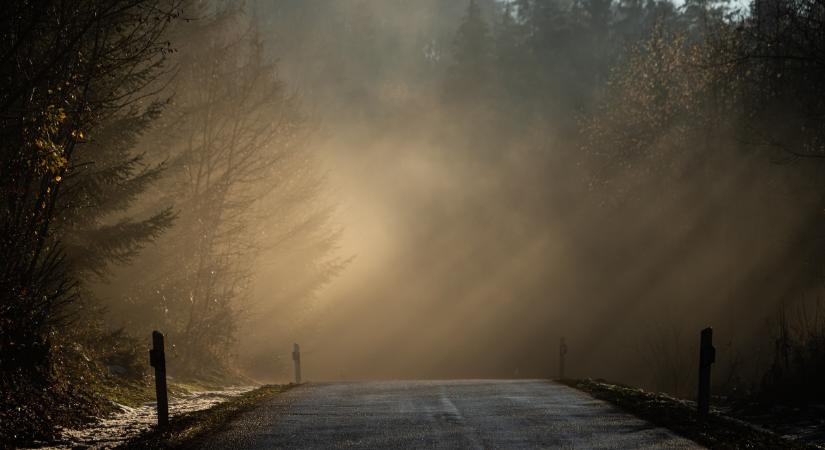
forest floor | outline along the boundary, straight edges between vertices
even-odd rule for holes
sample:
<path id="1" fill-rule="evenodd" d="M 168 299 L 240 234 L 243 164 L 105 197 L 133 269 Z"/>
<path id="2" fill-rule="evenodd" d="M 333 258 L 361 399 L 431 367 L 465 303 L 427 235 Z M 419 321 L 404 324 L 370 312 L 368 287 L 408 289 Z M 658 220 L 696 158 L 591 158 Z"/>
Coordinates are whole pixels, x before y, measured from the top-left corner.
<path id="1" fill-rule="evenodd" d="M 797 415 L 797 420 L 793 420 L 781 408 L 771 406 L 771 410 L 729 405 L 712 408 L 710 416 L 706 419 L 699 416 L 694 402 L 675 398 L 665 394 L 648 392 L 640 389 L 594 380 L 564 380 L 565 384 L 588 393 L 598 399 L 606 401 L 622 409 L 659 426 L 667 427 L 677 433 L 707 447 L 717 449 L 810 449 L 825 448 L 820 418 L 813 419 Z"/>
<path id="2" fill-rule="evenodd" d="M 129 396 L 112 393 L 114 412 L 76 429 L 60 429 L 57 440 L 32 447 L 43 449 L 85 448 L 111 448 L 119 446 L 153 428 L 157 419 L 155 402 L 145 398 L 142 392 L 137 391 Z M 172 420 L 208 409 L 254 390 L 255 386 L 220 387 L 171 382 L 169 387 L 170 395 L 169 409 Z"/>

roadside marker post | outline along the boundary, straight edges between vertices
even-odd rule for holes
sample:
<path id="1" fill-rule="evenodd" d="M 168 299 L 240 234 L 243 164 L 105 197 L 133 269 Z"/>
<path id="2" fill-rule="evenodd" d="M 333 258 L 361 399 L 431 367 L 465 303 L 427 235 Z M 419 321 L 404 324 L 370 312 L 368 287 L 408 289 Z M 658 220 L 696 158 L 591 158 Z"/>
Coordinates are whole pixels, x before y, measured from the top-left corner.
<path id="1" fill-rule="evenodd" d="M 699 380 L 698 385 L 697 408 L 700 415 L 705 416 L 709 415 L 711 372 L 711 366 L 715 361 L 716 351 L 712 343 L 713 331 L 711 326 L 702 330 L 700 336 Z"/>
<path id="2" fill-rule="evenodd" d="M 561 337 L 560 341 L 559 352 L 559 379 L 564 381 L 565 377 L 565 359 L 568 349 L 564 337 Z"/>
<path id="3" fill-rule="evenodd" d="M 164 346 L 164 335 L 158 331 L 152 331 L 153 348 L 149 351 L 150 357 L 150 364 L 155 370 L 155 381 L 157 405 L 157 411 L 158 427 L 164 427 L 168 425 L 168 400 L 165 357 Z"/>
<path id="4" fill-rule="evenodd" d="M 295 342 L 292 355 L 294 363 L 295 377 L 295 384 L 301 384 L 301 360 L 300 349 L 299 345 Z"/>

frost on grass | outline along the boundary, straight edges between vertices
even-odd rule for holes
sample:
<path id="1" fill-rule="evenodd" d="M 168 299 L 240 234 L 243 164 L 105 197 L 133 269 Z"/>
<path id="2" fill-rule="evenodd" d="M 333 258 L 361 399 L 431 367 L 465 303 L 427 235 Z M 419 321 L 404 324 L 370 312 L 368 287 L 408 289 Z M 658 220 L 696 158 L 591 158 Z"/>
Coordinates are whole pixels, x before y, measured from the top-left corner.
<path id="1" fill-rule="evenodd" d="M 134 408 L 122 405 L 116 405 L 119 411 L 109 417 L 100 419 L 96 422 L 82 429 L 60 429 L 60 439 L 56 442 L 40 448 L 62 449 L 67 448 L 112 448 L 148 429 L 156 423 L 156 406 L 153 402 Z M 252 390 L 254 386 L 230 387 L 219 391 L 201 391 L 182 395 L 170 400 L 170 415 L 174 416 L 206 409 Z"/>

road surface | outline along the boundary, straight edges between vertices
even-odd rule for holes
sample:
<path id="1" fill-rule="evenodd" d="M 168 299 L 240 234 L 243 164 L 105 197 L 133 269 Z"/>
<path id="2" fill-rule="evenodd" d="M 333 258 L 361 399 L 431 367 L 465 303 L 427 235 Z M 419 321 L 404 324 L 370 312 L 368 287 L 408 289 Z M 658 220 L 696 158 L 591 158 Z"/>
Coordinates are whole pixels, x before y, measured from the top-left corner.
<path id="1" fill-rule="evenodd" d="M 310 384 L 289 391 L 240 416 L 223 432 L 205 446 L 211 449 L 329 448 L 400 449 L 414 448 L 507 449 L 550 448 L 616 449 L 667 448 L 673 449 L 700 448 L 697 444 L 628 414 L 567 386 L 542 380 L 455 380 L 451 381 L 407 381 Z"/>

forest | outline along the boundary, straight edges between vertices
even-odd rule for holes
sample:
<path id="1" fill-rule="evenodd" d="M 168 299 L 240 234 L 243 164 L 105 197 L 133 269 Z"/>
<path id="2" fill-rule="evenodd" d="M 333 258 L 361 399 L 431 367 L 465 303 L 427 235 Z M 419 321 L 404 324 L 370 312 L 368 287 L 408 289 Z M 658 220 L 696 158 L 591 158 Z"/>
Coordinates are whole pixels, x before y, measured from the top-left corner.
<path id="1" fill-rule="evenodd" d="M 123 390 L 149 390 L 148 344 L 153 329 L 167 334 L 170 375 L 224 385 L 288 379 L 285 358 L 293 342 L 307 342 L 315 380 L 493 377 L 553 378 L 559 337 L 570 343 L 569 371 L 576 377 L 602 377 L 687 398 L 693 395 L 699 329 L 713 325 L 720 340 L 713 385 L 718 394 L 758 402 L 803 404 L 825 400 L 825 303 L 825 165 L 825 4 L 816 0 L 442 0 L 76 0 L 21 0 L 5 5 L 0 22 L 0 444 L 53 440 L 56 430 L 106 413 Z"/>

